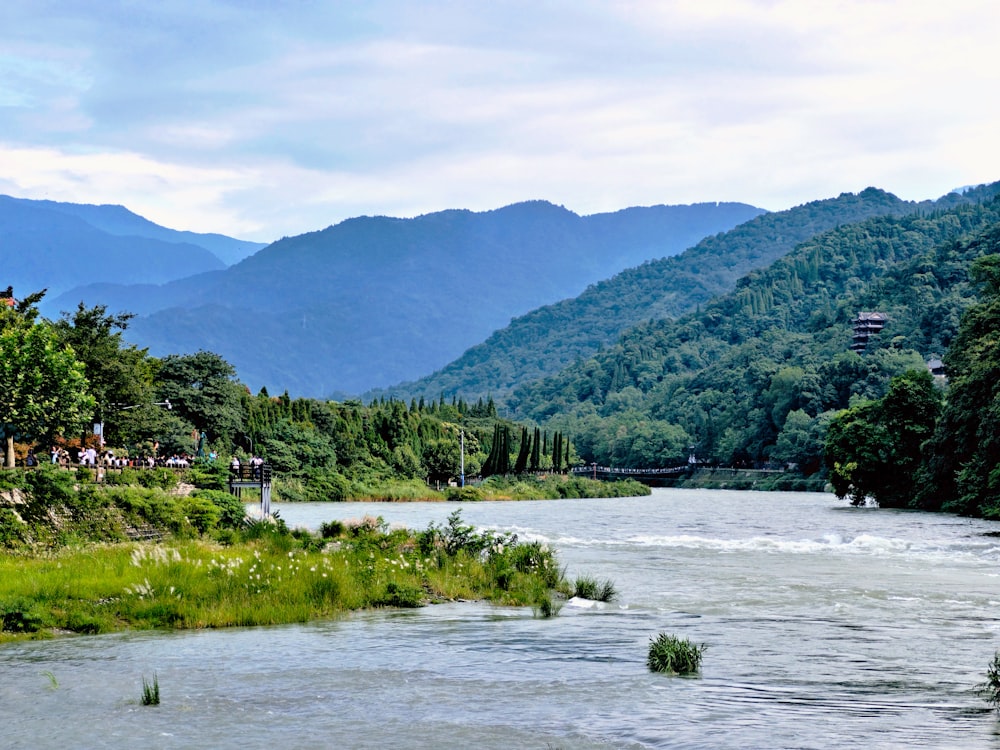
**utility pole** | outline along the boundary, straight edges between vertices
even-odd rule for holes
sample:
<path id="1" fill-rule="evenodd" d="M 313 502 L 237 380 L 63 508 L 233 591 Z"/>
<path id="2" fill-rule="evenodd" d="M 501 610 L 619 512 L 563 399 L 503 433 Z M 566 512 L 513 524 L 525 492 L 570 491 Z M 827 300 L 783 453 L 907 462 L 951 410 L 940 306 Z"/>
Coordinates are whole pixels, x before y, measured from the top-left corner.
<path id="1" fill-rule="evenodd" d="M 460 430 L 460 487 L 465 487 L 464 455 L 464 430 Z"/>

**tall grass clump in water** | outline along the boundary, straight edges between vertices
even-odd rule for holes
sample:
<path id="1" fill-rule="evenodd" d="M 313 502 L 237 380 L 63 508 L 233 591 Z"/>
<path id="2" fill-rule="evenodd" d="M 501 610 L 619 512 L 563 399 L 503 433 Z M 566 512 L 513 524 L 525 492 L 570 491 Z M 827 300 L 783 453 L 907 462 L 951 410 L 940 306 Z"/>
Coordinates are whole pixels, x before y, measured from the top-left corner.
<path id="1" fill-rule="evenodd" d="M 704 644 L 697 645 L 688 640 L 662 633 L 655 639 L 651 639 L 647 660 L 647 665 L 650 671 L 679 675 L 687 675 L 699 672 L 703 652 L 705 648 Z"/>
<path id="2" fill-rule="evenodd" d="M 1000 652 L 996 652 L 991 663 L 988 665 L 986 682 L 977 686 L 978 693 L 1000 713 Z"/>
<path id="3" fill-rule="evenodd" d="M 599 582 L 594 578 L 587 576 L 577 578 L 574 585 L 573 597 L 603 602 L 611 602 L 617 599 L 618 593 L 612 581 L 606 580 Z"/>
<path id="4" fill-rule="evenodd" d="M 144 675 L 142 682 L 142 686 L 141 705 L 146 706 L 160 705 L 160 690 L 157 676 L 154 672 L 153 683 L 148 683 Z"/>

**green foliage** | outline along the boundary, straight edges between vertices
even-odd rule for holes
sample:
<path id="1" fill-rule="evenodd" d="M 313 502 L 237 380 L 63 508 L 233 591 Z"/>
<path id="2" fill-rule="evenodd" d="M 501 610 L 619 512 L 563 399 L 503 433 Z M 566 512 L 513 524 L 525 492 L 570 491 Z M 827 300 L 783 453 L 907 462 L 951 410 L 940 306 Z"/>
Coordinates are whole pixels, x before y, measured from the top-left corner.
<path id="1" fill-rule="evenodd" d="M 0 631 L 15 633 L 33 633 L 49 626 L 49 620 L 38 603 L 26 597 L 16 597 L 9 599 L 0 599 Z"/>
<path id="2" fill-rule="evenodd" d="M 599 581 L 593 577 L 585 576 L 576 578 L 574 585 L 573 596 L 594 601 L 607 602 L 611 602 L 617 599 L 618 594 L 613 582 L 609 580 Z"/>
<path id="3" fill-rule="evenodd" d="M 697 645 L 688 640 L 661 633 L 656 639 L 651 639 L 647 659 L 647 665 L 650 671 L 678 675 L 688 675 L 696 673 L 700 670 L 701 661 L 705 648 L 705 644 Z"/>
<path id="4" fill-rule="evenodd" d="M 542 307 L 516 319 L 440 371 L 389 391 L 403 399 L 447 393 L 472 398 L 487 392 L 506 399 L 522 385 L 556 374 L 580 360 L 586 361 L 602 347 L 612 346 L 626 330 L 651 319 L 676 319 L 691 313 L 714 297 L 729 292 L 742 275 L 766 266 L 790 252 L 796 245 L 828 231 L 879 216 L 899 216 L 932 209 L 935 205 L 904 202 L 886 192 L 870 188 L 861 192 L 808 203 L 788 210 L 760 215 L 724 233 L 708 235 L 679 255 L 649 260 L 591 286 L 580 296 Z M 603 398 L 615 375 L 613 363 L 606 372 L 607 379 L 597 391 L 577 393 L 557 390 L 558 398 L 546 409 L 541 398 L 520 412 L 540 422 L 574 404 L 573 399 Z M 659 381 L 656 368 L 632 369 L 623 366 L 622 379 L 638 379 L 643 388 Z M 799 285 L 823 281 L 817 263 L 810 260 L 798 277 Z M 961 196 L 957 200 L 972 203 L 989 195 L 989 191 Z M 758 312 L 768 296 L 766 288 L 758 292 Z M 947 197 L 939 206 L 955 204 L 955 197 Z M 523 398 L 519 392 L 513 402 L 519 404 Z"/>
<path id="5" fill-rule="evenodd" d="M 840 498 L 850 496 L 853 505 L 862 505 L 867 497 L 872 497 L 883 507 L 910 507 L 915 505 L 914 477 L 920 465 L 922 445 L 932 434 L 941 403 L 941 395 L 928 371 L 909 372 L 892 380 L 886 396 L 877 402 L 865 402 L 837 415 L 830 424 L 827 435 L 826 458 L 834 490 Z"/>
<path id="6" fill-rule="evenodd" d="M 126 468 L 119 471 L 106 471 L 104 478 L 104 482 L 109 485 L 128 486 L 132 485 L 150 488 L 157 488 L 165 490 L 174 489 L 178 483 L 178 476 L 173 470 L 163 467 L 155 467 L 151 469 L 132 469 Z"/>
<path id="7" fill-rule="evenodd" d="M 25 541 L 24 532 L 24 523 L 11 508 L 0 507 L 0 548 L 13 549 L 20 547 Z"/>
<path id="8" fill-rule="evenodd" d="M 832 415 L 864 400 L 877 401 L 886 396 L 891 379 L 909 370 L 926 369 L 925 361 L 952 345 L 962 312 L 975 301 L 976 290 L 969 277 L 969 264 L 989 246 L 1000 211 L 993 189 L 967 202 L 931 213 L 864 220 L 814 236 L 766 269 L 753 271 L 738 281 L 735 289 L 676 319 L 652 319 L 625 332 L 615 345 L 540 382 L 517 390 L 510 402 L 518 415 L 574 435 L 577 452 L 584 462 L 639 468 L 682 465 L 689 445 L 702 463 L 742 467 L 795 464 L 804 476 L 823 471 L 826 427 Z M 879 340 L 870 344 L 863 357 L 849 350 L 853 318 L 862 310 L 879 310 L 889 315 L 889 325 Z"/>
<path id="9" fill-rule="evenodd" d="M 148 683 L 145 677 L 142 678 L 142 686 L 141 705 L 146 706 L 153 706 L 160 705 L 160 688 L 157 676 L 155 672 L 152 683 Z"/>
<path id="10" fill-rule="evenodd" d="M 962 318 L 958 334 L 945 359 L 949 380 L 948 399 L 928 449 L 919 483 L 922 488 L 919 499 L 921 507 L 1000 519 L 1000 365 L 1000 227 L 982 237 L 976 248 L 984 254 L 973 264 L 972 272 L 982 288 L 982 302 L 970 308 Z"/>
<path id="11" fill-rule="evenodd" d="M 235 435 L 243 431 L 244 419 L 241 399 L 244 389 L 235 379 L 235 371 L 231 364 L 212 352 L 200 351 L 192 355 L 168 355 L 162 359 L 156 377 L 156 388 L 158 400 L 169 400 L 173 405 L 173 410 L 200 432 L 206 432 L 210 441 L 220 438 L 229 443 Z M 188 450 L 193 451 L 193 445 Z"/>
<path id="12" fill-rule="evenodd" d="M 135 445 L 156 428 L 149 425 L 147 419 L 152 414 L 155 422 L 156 408 L 129 409 L 122 411 L 121 407 L 144 406 L 154 401 L 152 387 L 155 364 L 145 351 L 123 342 L 121 336 L 134 316 L 126 313 L 110 315 L 102 304 L 89 309 L 81 302 L 73 314 L 66 313 L 53 325 L 62 344 L 71 347 L 76 357 L 84 366 L 90 392 L 94 400 L 94 412 L 86 416 L 105 423 L 105 439 L 111 445 Z"/>
<path id="13" fill-rule="evenodd" d="M 228 492 L 216 490 L 194 490 L 192 497 L 201 500 L 208 500 L 219 511 L 214 523 L 210 524 L 206 530 L 216 527 L 220 528 L 239 529 L 243 528 L 246 515 L 246 506 L 240 499 Z"/>
<path id="14" fill-rule="evenodd" d="M 198 489 L 221 491 L 227 490 L 228 485 L 228 468 L 223 462 L 219 461 L 212 463 L 199 461 L 195 461 L 186 472 L 186 480 Z"/>
<path id="15" fill-rule="evenodd" d="M 75 430 L 82 426 L 92 413 L 95 401 L 89 392 L 83 364 L 78 361 L 70 348 L 62 344 L 52 325 L 46 322 L 30 323 L 21 318 L 0 326 L 0 432 L 6 440 L 5 465 L 13 468 L 13 440 L 48 440 L 56 435 Z"/>
<path id="16" fill-rule="evenodd" d="M 448 501 L 467 502 L 480 501 L 485 499 L 486 495 L 480 487 L 469 485 L 463 487 L 451 487 L 446 491 L 445 496 Z"/>
<path id="17" fill-rule="evenodd" d="M 995 652 L 994 656 L 987 669 L 986 681 L 977 686 L 977 690 L 984 699 L 993 706 L 994 709 L 1000 712 L 1000 652 Z"/>

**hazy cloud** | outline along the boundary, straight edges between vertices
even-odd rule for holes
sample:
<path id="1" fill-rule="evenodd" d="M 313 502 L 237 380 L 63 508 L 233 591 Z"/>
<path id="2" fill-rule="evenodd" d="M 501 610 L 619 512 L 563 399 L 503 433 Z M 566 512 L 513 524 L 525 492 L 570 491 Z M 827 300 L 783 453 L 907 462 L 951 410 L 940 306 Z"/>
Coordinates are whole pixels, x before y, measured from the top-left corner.
<path id="1" fill-rule="evenodd" d="M 991 2 L 770 2 L 763 0 L 647 2 L 373 2 L 369 3 L 174 1 L 154 3 L 13 0 L 0 9 L 0 187 L 15 196 L 123 204 L 165 225 L 264 240 L 309 231 L 357 214 L 410 215 L 452 207 L 485 209 L 528 198 L 546 198 L 582 213 L 659 203 L 736 199 L 775 209 L 875 184 L 907 198 L 935 197 L 955 186 L 1000 179 L 1000 150 L 994 145 L 1000 107 L 993 51 L 1000 15 Z"/>

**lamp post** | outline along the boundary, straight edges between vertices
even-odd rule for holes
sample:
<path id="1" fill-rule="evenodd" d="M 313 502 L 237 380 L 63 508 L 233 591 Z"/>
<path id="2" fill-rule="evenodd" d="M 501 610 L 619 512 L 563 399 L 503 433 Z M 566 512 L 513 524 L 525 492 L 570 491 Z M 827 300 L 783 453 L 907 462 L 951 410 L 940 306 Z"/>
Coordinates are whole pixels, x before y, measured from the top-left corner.
<path id="1" fill-rule="evenodd" d="M 465 487 L 465 475 L 464 452 L 464 429 L 460 433 L 460 487 Z"/>

